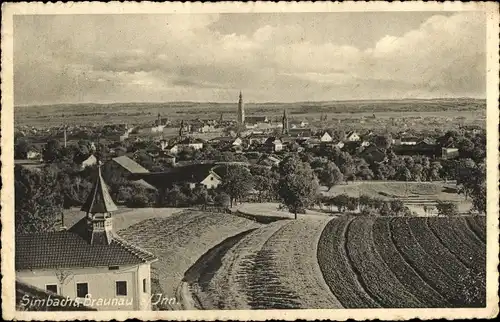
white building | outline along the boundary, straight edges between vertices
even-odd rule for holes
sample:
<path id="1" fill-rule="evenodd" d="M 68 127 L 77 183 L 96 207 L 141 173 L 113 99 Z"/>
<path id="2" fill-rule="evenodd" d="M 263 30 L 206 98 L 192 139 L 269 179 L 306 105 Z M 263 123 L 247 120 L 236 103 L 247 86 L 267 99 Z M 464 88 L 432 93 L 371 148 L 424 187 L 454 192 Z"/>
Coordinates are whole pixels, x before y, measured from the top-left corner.
<path id="1" fill-rule="evenodd" d="M 323 142 L 332 142 L 333 140 L 332 136 L 331 136 L 326 130 L 323 135 L 320 137 L 320 141 Z"/>
<path id="2" fill-rule="evenodd" d="M 99 166 L 95 183 L 86 202 L 81 209 L 87 215 L 68 230 L 27 234 L 15 234 L 15 260 L 16 278 L 20 281 L 74 300 L 99 310 L 151 310 L 151 285 L 150 264 L 157 260 L 154 255 L 131 244 L 122 239 L 113 232 L 111 212 L 118 209 L 111 198 L 101 175 L 101 171 Z"/>
<path id="3" fill-rule="evenodd" d="M 357 132 L 353 131 L 351 131 L 347 133 L 345 137 L 345 140 L 351 142 L 356 142 L 361 140 L 360 136 Z"/>

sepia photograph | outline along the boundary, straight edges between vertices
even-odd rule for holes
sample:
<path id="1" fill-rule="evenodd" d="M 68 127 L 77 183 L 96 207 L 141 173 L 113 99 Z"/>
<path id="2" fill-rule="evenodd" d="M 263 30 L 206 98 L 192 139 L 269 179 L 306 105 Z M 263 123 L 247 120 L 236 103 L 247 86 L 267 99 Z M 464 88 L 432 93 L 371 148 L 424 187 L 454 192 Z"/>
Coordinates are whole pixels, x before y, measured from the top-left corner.
<path id="1" fill-rule="evenodd" d="M 64 319 L 66 314 L 91 319 L 103 311 L 143 319 L 171 318 L 180 311 L 198 316 L 252 320 L 285 317 L 296 319 L 305 309 L 320 313 L 299 316 L 306 319 L 352 317 L 363 309 L 374 309 L 365 318 L 381 317 L 395 309 L 413 309 L 412 313 L 457 314 L 464 318 L 498 315 L 498 134 L 498 5 L 445 6 L 437 3 L 411 10 L 410 3 L 378 10 L 371 3 L 363 6 L 313 7 L 309 10 L 278 10 L 280 4 L 230 4 L 225 7 L 200 3 L 195 7 L 179 4 L 179 10 L 132 10 L 124 4 L 86 6 L 12 4 L 2 22 L 2 298 L 12 304 L 10 317 L 28 316 L 34 319 Z"/>

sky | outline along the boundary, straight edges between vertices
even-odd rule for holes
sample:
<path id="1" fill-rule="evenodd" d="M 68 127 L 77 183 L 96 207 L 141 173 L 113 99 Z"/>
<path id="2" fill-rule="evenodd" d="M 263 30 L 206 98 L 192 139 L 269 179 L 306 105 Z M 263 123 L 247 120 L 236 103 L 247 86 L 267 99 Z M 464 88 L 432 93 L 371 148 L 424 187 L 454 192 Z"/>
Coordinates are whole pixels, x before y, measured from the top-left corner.
<path id="1" fill-rule="evenodd" d="M 64 103 L 162 102 L 177 101 L 235 102 L 241 89 L 246 102 L 277 102 L 379 99 L 465 97 L 485 98 L 486 94 L 486 22 L 484 13 L 472 12 L 373 12 L 345 13 L 271 13 L 120 15 L 33 15 L 14 16 L 14 105 L 30 105 Z"/>

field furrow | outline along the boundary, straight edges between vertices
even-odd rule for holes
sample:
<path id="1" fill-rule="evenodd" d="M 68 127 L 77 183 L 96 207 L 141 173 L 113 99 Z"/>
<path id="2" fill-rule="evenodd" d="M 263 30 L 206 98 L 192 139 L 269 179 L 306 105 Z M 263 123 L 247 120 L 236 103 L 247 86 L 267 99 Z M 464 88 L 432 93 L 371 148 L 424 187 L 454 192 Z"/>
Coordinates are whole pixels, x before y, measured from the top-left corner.
<path id="1" fill-rule="evenodd" d="M 471 269 L 466 266 L 454 255 L 450 252 L 430 230 L 426 223 L 419 218 L 411 218 L 409 221 L 412 233 L 427 253 L 434 259 L 436 259 L 437 264 L 451 276 L 455 282 L 466 306 L 481 306 L 485 301 L 485 281 Z"/>
<path id="2" fill-rule="evenodd" d="M 276 272 L 279 280 L 282 285 L 286 285 L 298 296 L 301 307 L 308 308 L 342 308 L 340 303 L 331 292 L 324 280 L 316 258 L 318 241 L 323 230 L 331 218 L 314 219 L 312 218 L 302 218 L 297 220 L 293 220 L 279 230 L 267 241 L 262 250 L 271 252 L 275 251 L 279 252 L 273 258 L 273 265 L 277 268 Z"/>
<path id="3" fill-rule="evenodd" d="M 437 217 L 433 218 L 430 217 L 426 219 L 429 226 L 437 238 L 470 269 L 477 269 L 484 274 L 485 268 L 485 251 L 486 249 L 484 243 L 482 246 L 476 245 L 471 245 L 471 241 L 458 231 L 456 226 L 452 224 L 454 221 L 447 218 L 441 218 Z"/>
<path id="4" fill-rule="evenodd" d="M 374 219 L 370 218 L 357 218 L 351 222 L 348 232 L 348 252 L 356 269 L 360 273 L 363 285 L 368 293 L 380 304 L 384 307 L 396 308 L 425 307 L 422 303 L 405 288 L 395 276 L 380 256 L 375 248 L 372 234 L 372 230 L 374 223 Z"/>
<path id="5" fill-rule="evenodd" d="M 407 218 L 393 218 L 390 223 L 394 242 L 405 258 L 420 275 L 449 302 L 455 306 L 465 305 L 467 304 L 461 294 L 462 289 L 453 279 L 448 272 L 439 266 L 436 262 L 439 259 L 434 259 L 426 253 L 412 234 L 408 222 Z"/>
<path id="6" fill-rule="evenodd" d="M 450 307 L 450 304 L 433 288 L 428 284 L 420 275 L 403 257 L 392 241 L 392 236 L 389 224 L 390 218 L 378 218 L 373 227 L 373 237 L 377 250 L 387 265 L 402 284 L 411 293 L 422 303 L 427 307 L 434 308 Z"/>
<path id="7" fill-rule="evenodd" d="M 145 220 L 131 226 L 124 230 L 119 231 L 119 235 L 125 239 L 155 254 L 160 260 L 152 264 L 151 275 L 155 292 L 160 292 L 166 297 L 174 297 L 186 271 L 205 253 L 213 247 L 230 237 L 247 230 L 260 227 L 260 225 L 252 221 L 228 214 L 213 213 L 205 212 L 186 211 L 166 218 L 155 218 Z M 170 305 L 160 309 L 180 309 L 180 304 Z"/>
<path id="8" fill-rule="evenodd" d="M 296 295 L 279 285 L 279 280 L 274 272 L 270 272 L 271 268 L 269 264 L 270 260 L 269 255 L 261 251 L 268 239 L 289 222 L 283 219 L 261 227 L 243 238 L 227 252 L 218 271 L 214 275 L 203 298 L 210 299 L 202 304 L 205 309 L 246 309 L 267 307 L 268 308 L 297 308 Z M 282 300 L 272 299 L 279 296 Z"/>
<path id="9" fill-rule="evenodd" d="M 363 288 L 358 279 L 349 262 L 346 250 L 346 236 L 348 225 L 352 219 L 348 218 L 332 219 L 326 226 L 320 238 L 317 255 L 319 264 L 325 280 L 333 293 L 345 308 L 369 308 L 380 307 L 380 305 L 369 296 Z"/>
<path id="10" fill-rule="evenodd" d="M 470 216 L 472 217 L 467 217 L 466 219 L 468 226 L 476 235 L 483 243 L 486 243 L 486 225 L 485 227 L 486 217 L 484 216 Z"/>

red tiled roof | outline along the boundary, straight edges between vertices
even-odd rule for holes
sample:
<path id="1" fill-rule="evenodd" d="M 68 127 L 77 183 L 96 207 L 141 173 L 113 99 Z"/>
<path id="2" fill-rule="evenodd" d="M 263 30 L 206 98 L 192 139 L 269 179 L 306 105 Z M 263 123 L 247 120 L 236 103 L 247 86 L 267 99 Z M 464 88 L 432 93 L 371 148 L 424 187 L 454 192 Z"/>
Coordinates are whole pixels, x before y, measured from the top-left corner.
<path id="1" fill-rule="evenodd" d="M 82 236 L 72 229 L 68 231 L 51 232 L 30 234 L 16 234 L 15 239 L 15 270 L 31 269 L 54 268 L 89 267 L 132 265 L 155 261 L 156 257 L 152 254 L 137 247 L 129 243 L 117 236 L 113 236 L 110 244 L 91 244 Z M 74 226 L 82 228 L 85 224 L 86 218 L 84 218 Z"/>

